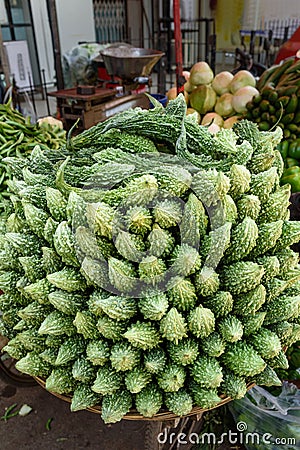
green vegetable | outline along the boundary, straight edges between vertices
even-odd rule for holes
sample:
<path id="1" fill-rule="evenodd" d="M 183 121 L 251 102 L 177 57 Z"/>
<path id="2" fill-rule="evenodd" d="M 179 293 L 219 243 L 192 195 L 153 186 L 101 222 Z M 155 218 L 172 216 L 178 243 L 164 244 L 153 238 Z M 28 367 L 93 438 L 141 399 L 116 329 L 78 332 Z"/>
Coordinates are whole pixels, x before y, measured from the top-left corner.
<path id="1" fill-rule="evenodd" d="M 278 146 L 284 135 L 279 126 L 272 131 L 260 131 L 257 124 L 241 120 L 231 129 L 222 130 L 215 135 L 185 116 L 186 105 L 182 96 L 166 110 L 157 105 L 152 110 L 132 109 L 116 115 L 68 141 L 59 151 L 36 147 L 26 161 L 11 159 L 8 164 L 15 176 L 7 183 L 11 193 L 7 215 L 0 222 L 0 288 L 5 292 L 0 298 L 1 317 L 0 330 L 10 338 L 5 350 L 18 360 L 20 370 L 44 378 L 47 390 L 72 396 L 71 410 L 80 410 L 97 403 L 107 424 L 119 421 L 132 409 L 147 417 L 168 409 L 179 416 L 189 414 L 193 406 L 208 408 L 216 406 L 224 396 L 243 398 L 247 382 L 278 383 L 271 369 L 287 367 L 282 347 L 291 346 L 300 336 L 299 312 L 300 274 L 297 255 L 289 247 L 300 240 L 299 222 L 289 220 L 288 210 L 291 188 L 279 182 L 285 168 Z M 256 98 L 256 109 L 263 98 L 271 105 L 260 124 L 275 114 L 271 91 L 267 97 Z M 285 126 L 291 135 L 298 133 L 292 123 Z M 137 147 L 145 142 L 145 152 Z"/>

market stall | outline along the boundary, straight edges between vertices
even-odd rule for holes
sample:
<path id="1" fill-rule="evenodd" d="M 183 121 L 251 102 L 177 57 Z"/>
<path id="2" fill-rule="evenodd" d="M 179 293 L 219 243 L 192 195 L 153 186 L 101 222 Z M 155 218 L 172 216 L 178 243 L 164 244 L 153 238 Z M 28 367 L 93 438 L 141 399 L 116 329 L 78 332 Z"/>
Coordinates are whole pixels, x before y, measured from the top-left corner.
<path id="1" fill-rule="evenodd" d="M 215 73 L 206 61 L 195 62 L 183 79 L 182 62 L 179 48 L 176 93 L 168 91 L 166 107 L 151 94 L 137 94 L 132 92 L 149 77 L 162 52 L 131 47 L 113 48 L 101 52 L 109 76 L 119 78 L 124 95 L 118 97 L 115 89 L 86 86 L 54 92 L 66 130 L 56 124 L 31 124 L 9 105 L 2 107 L 1 135 L 3 208 L 1 212 L 0 255 L 0 334 L 7 338 L 2 352 L 13 359 L 19 372 L 34 379 L 46 390 L 70 405 L 70 412 L 85 411 L 96 413 L 105 425 L 129 421 L 148 422 L 151 433 L 151 449 L 162 448 L 157 437 L 160 433 L 191 433 L 204 414 L 229 404 L 238 422 L 242 422 L 243 408 L 235 401 L 248 401 L 254 386 L 282 386 L 282 372 L 289 368 L 289 357 L 300 338 L 300 278 L 299 255 L 294 246 L 300 242 L 300 222 L 289 215 L 291 193 L 300 190 L 296 177 L 298 172 L 299 61 L 295 58 L 266 70 L 258 80 L 249 70 Z M 82 127 L 75 132 L 73 126 L 79 118 Z"/>

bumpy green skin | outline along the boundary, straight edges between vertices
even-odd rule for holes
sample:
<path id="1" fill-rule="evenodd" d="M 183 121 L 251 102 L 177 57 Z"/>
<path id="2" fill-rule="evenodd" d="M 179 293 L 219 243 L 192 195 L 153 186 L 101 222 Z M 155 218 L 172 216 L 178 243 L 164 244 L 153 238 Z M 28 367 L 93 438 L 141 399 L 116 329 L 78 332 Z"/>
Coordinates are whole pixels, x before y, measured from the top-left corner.
<path id="1" fill-rule="evenodd" d="M 3 351 L 8 353 L 11 357 L 17 360 L 21 360 L 21 358 L 25 357 L 28 351 L 27 350 L 24 346 L 18 339 L 18 337 L 13 337 L 15 338 L 11 338 L 9 342 L 3 347 Z"/>
<path id="2" fill-rule="evenodd" d="M 226 291 L 218 291 L 214 296 L 203 299 L 203 304 L 212 311 L 216 318 L 220 317 L 225 316 L 231 312 L 233 307 L 233 298 L 230 292 Z"/>
<path id="3" fill-rule="evenodd" d="M 69 315 L 76 315 L 77 311 L 83 307 L 84 299 L 82 295 L 74 293 L 70 293 L 62 290 L 56 290 L 49 293 L 48 297 L 49 301 L 54 307 L 54 308 L 63 313 Z"/>
<path id="4" fill-rule="evenodd" d="M 293 324 L 287 321 L 280 321 L 282 322 L 275 323 L 269 326 L 269 329 L 275 333 L 279 338 L 283 346 L 287 345 L 286 344 L 286 341 L 290 338 L 293 333 Z"/>
<path id="5" fill-rule="evenodd" d="M 254 220 L 258 218 L 261 207 L 261 203 L 258 197 L 254 195 L 248 194 L 250 195 L 243 195 L 237 202 L 237 209 L 238 217 L 241 221 L 247 217 L 248 217 Z"/>
<path id="6" fill-rule="evenodd" d="M 215 317 L 213 313 L 210 309 L 199 306 L 191 311 L 188 318 L 188 327 L 191 333 L 198 338 L 204 338 L 210 335 L 214 331 L 215 327 Z"/>
<path id="7" fill-rule="evenodd" d="M 283 350 L 281 350 L 278 354 L 278 355 L 273 358 L 269 361 L 268 360 L 269 365 L 273 368 L 286 369 L 284 370 L 288 369 L 289 365 L 289 362 Z"/>
<path id="8" fill-rule="evenodd" d="M 120 421 L 125 414 L 128 413 L 132 405 L 132 399 L 130 394 L 126 391 L 120 391 L 113 394 L 104 396 L 102 403 L 102 410 L 101 417 L 104 423 L 114 423 Z"/>
<path id="9" fill-rule="evenodd" d="M 105 338 L 114 341 L 119 341 L 122 337 L 127 327 L 127 321 L 117 321 L 107 316 L 103 316 L 98 319 L 97 324 L 97 328 L 101 335 Z"/>
<path id="10" fill-rule="evenodd" d="M 227 372 L 224 374 L 224 378 L 220 388 L 222 392 L 228 396 L 233 399 L 240 399 L 244 397 L 247 391 L 247 384 L 244 378 L 241 377 L 236 375 L 231 372 Z"/>
<path id="11" fill-rule="evenodd" d="M 150 244 L 149 251 L 150 255 L 153 255 L 157 257 L 164 257 L 170 254 L 173 249 L 175 244 L 175 240 L 172 235 L 166 230 L 162 229 L 156 222 L 153 226 L 151 231 L 148 236 L 148 240 Z"/>
<path id="12" fill-rule="evenodd" d="M 266 368 L 259 374 L 255 377 L 255 383 L 260 386 L 260 385 L 269 386 L 281 386 L 282 382 L 278 377 L 275 370 L 271 367 L 270 366 L 266 366 Z"/>
<path id="13" fill-rule="evenodd" d="M 258 311 L 258 312 L 250 316 L 242 316 L 241 318 L 244 328 L 243 332 L 245 336 L 247 336 L 251 335 L 257 331 L 262 325 L 264 321 L 266 316 L 266 312 L 264 311 Z"/>
<path id="14" fill-rule="evenodd" d="M 49 210 L 52 217 L 56 220 L 60 222 L 66 219 L 67 214 L 66 212 L 67 202 L 65 198 L 59 190 L 47 186 L 46 191 L 46 195 L 47 207 Z"/>
<path id="15" fill-rule="evenodd" d="M 134 394 L 135 394 L 141 391 L 151 380 L 151 374 L 146 372 L 143 367 L 136 367 L 131 371 L 126 373 L 125 378 L 125 384 L 128 391 Z"/>
<path id="16" fill-rule="evenodd" d="M 64 267 L 61 271 L 57 272 L 47 275 L 47 280 L 54 286 L 59 289 L 64 290 L 68 292 L 80 291 L 84 291 L 87 286 L 85 279 L 79 272 L 74 269 L 68 267 Z"/>
<path id="17" fill-rule="evenodd" d="M 296 296 L 280 296 L 269 302 L 266 307 L 266 312 L 267 312 L 265 320 L 265 324 L 270 324 L 279 322 L 290 319 L 297 318 L 299 315 L 300 299 L 300 295 Z"/>
<path id="18" fill-rule="evenodd" d="M 185 321 L 182 315 L 178 312 L 176 308 L 172 307 L 169 311 L 162 319 L 160 323 L 160 332 L 162 336 L 169 341 L 177 343 L 182 339 L 187 336 L 187 326 Z"/>
<path id="19" fill-rule="evenodd" d="M 116 372 L 112 367 L 106 366 L 100 368 L 97 373 L 96 380 L 95 378 L 94 382 L 91 387 L 94 392 L 104 395 L 113 394 L 121 388 L 123 377 L 119 372 Z"/>
<path id="20" fill-rule="evenodd" d="M 161 341 L 160 336 L 156 328 L 149 322 L 136 322 L 129 327 L 124 335 L 125 339 L 126 339 L 135 347 L 140 348 L 143 350 L 147 350 L 152 348 L 158 346 Z"/>
<path id="21" fill-rule="evenodd" d="M 284 221 L 283 224 L 282 229 L 282 233 L 280 237 L 277 241 L 274 250 L 275 252 L 280 251 L 286 248 L 287 248 L 293 244 L 299 242 L 300 236 L 300 226 L 298 221 Z"/>
<path id="22" fill-rule="evenodd" d="M 211 357 L 218 357 L 225 352 L 226 344 L 224 340 L 221 336 L 221 335 L 216 332 L 213 332 L 201 342 L 200 347 L 201 345 L 201 350 L 207 355 Z"/>
<path id="23" fill-rule="evenodd" d="M 134 347 L 125 341 L 121 343 L 117 343 L 111 348 L 111 352 L 110 359 L 112 367 L 117 371 L 123 371 L 132 370 L 136 366 L 137 366 L 140 360 L 140 350 Z"/>
<path id="24" fill-rule="evenodd" d="M 212 408 L 217 405 L 220 401 L 220 397 L 219 397 L 216 389 L 211 389 L 203 388 L 197 384 L 193 384 L 195 385 L 191 387 L 192 394 L 195 404 L 204 409 L 208 408 Z"/>
<path id="25" fill-rule="evenodd" d="M 36 235 L 32 234 L 28 234 L 24 235 L 21 233 L 5 233 L 5 237 L 7 241 L 12 247 L 19 256 L 30 256 L 34 254 L 36 255 L 39 254 L 39 249 L 41 241 Z"/>
<path id="26" fill-rule="evenodd" d="M 88 383 L 95 379 L 96 375 L 96 371 L 93 365 L 88 359 L 83 356 L 80 357 L 80 358 L 75 361 L 72 367 L 72 375 L 74 379 L 83 383 Z"/>
<path id="27" fill-rule="evenodd" d="M 73 323 L 73 318 L 62 313 L 58 311 L 54 311 L 48 314 L 44 320 L 41 324 L 38 330 L 39 334 L 58 335 L 63 335 L 65 334 L 70 336 L 76 333 L 76 329 Z"/>
<path id="28" fill-rule="evenodd" d="M 192 274 L 201 269 L 202 263 L 201 257 L 196 249 L 188 245 L 183 243 L 182 245 L 177 245 L 170 256 L 169 260 L 171 265 L 172 275 L 175 276 L 186 277 Z"/>
<path id="29" fill-rule="evenodd" d="M 164 351 L 160 348 L 154 348 L 144 354 L 144 364 L 147 371 L 153 374 L 154 374 L 158 373 L 163 370 L 166 364 L 166 355 Z"/>
<path id="30" fill-rule="evenodd" d="M 53 245 L 53 240 L 55 232 L 59 223 L 56 221 L 50 216 L 46 222 L 44 228 L 44 238 L 49 244 Z"/>
<path id="31" fill-rule="evenodd" d="M 165 397 L 165 402 L 168 409 L 178 416 L 183 416 L 188 414 L 191 412 L 193 405 L 193 400 L 191 396 L 186 390 L 182 389 L 181 389 L 176 392 L 166 393 L 164 399 Z"/>
<path id="32" fill-rule="evenodd" d="M 273 222 L 279 220 L 284 220 L 286 217 L 288 207 L 290 203 L 289 201 L 291 193 L 291 185 L 287 184 L 275 190 L 275 192 L 270 194 L 266 202 L 262 205 L 261 212 L 259 216 L 259 221 L 262 223 Z"/>
<path id="33" fill-rule="evenodd" d="M 197 297 L 195 288 L 193 284 L 190 279 L 186 278 L 179 278 L 178 283 L 176 280 L 172 280 L 172 285 L 175 284 L 172 288 L 167 291 L 168 296 L 170 304 L 171 304 L 180 311 L 188 311 L 192 309 L 195 305 L 197 301 Z"/>
<path id="34" fill-rule="evenodd" d="M 268 302 L 270 302 L 275 299 L 283 293 L 287 289 L 289 284 L 288 281 L 282 280 L 276 277 L 275 277 L 270 280 L 266 282 L 265 283 L 266 290 L 267 292 L 267 296 Z M 293 292 L 292 295 L 294 294 Z"/>
<path id="35" fill-rule="evenodd" d="M 91 407 L 97 404 L 98 404 L 102 397 L 93 392 L 89 384 L 85 384 L 81 383 L 75 389 L 72 396 L 72 400 L 71 402 L 70 409 L 72 412 L 75 411 L 83 410 L 89 407 Z"/>
<path id="36" fill-rule="evenodd" d="M 277 259 L 278 258 L 280 266 L 280 270 L 282 274 L 293 268 L 298 264 L 299 260 L 299 254 L 295 252 L 291 249 L 287 248 L 277 253 L 276 254 Z"/>
<path id="37" fill-rule="evenodd" d="M 138 270 L 140 279 L 146 283 L 154 286 L 158 284 L 162 280 L 164 272 L 166 271 L 166 266 L 163 260 L 154 256 L 150 256 L 143 258 L 139 265 Z"/>
<path id="38" fill-rule="evenodd" d="M 46 378 L 46 382 L 45 386 L 48 391 L 60 394 L 68 394 L 74 391 L 76 385 L 75 381 L 72 377 L 72 373 L 70 369 L 63 367 L 65 368 L 56 368 L 51 371 L 50 375 Z"/>
<path id="39" fill-rule="evenodd" d="M 73 361 L 82 354 L 85 350 L 85 344 L 84 339 L 83 339 L 79 336 L 74 336 L 76 337 L 71 337 L 69 338 L 60 346 L 54 365 L 57 366 L 65 365 L 71 361 Z"/>
<path id="40" fill-rule="evenodd" d="M 204 266 L 213 268 L 217 267 L 230 243 L 230 233 L 232 225 L 230 222 L 226 222 L 225 224 L 213 229 L 209 234 L 204 237 L 203 241 L 200 246 L 200 253 L 202 257 L 204 262 Z"/>
<path id="41" fill-rule="evenodd" d="M 159 321 L 166 313 L 169 306 L 168 298 L 165 293 L 154 293 L 154 295 L 150 295 L 150 294 L 143 298 L 139 300 L 139 304 L 138 304 L 140 312 L 142 313 L 145 319 L 155 320 Z"/>
<path id="42" fill-rule="evenodd" d="M 260 201 L 263 203 L 267 201 L 275 185 L 277 178 L 277 169 L 273 167 L 268 170 L 260 173 L 256 175 L 251 175 L 250 189 L 250 193 L 259 197 Z"/>
<path id="43" fill-rule="evenodd" d="M 31 282 L 35 282 L 40 279 L 45 277 L 45 273 L 42 264 L 42 260 L 34 256 L 29 257 L 29 256 L 25 257 L 20 257 L 19 260 L 25 273 L 26 278 Z"/>
<path id="44" fill-rule="evenodd" d="M 48 305 L 44 305 L 40 303 L 36 302 L 32 302 L 24 308 L 20 309 L 18 312 L 18 316 L 25 321 L 27 326 L 40 325 L 44 320 L 45 316 L 51 312 L 51 311 Z"/>
<path id="45" fill-rule="evenodd" d="M 209 206 L 215 205 L 227 194 L 230 188 L 230 180 L 225 174 L 214 169 L 204 171 L 200 171 L 194 176 L 192 186 L 193 190 L 206 207 L 211 207 Z"/>
<path id="46" fill-rule="evenodd" d="M 230 183 L 230 188 L 229 192 L 232 197 L 236 198 L 246 193 L 250 188 L 251 173 L 249 171 L 245 166 L 241 165 L 233 164 L 230 169 L 229 175 Z"/>
<path id="47" fill-rule="evenodd" d="M 143 235 L 150 231 L 152 227 L 152 218 L 151 214 L 149 210 L 143 207 L 132 207 L 127 211 L 125 219 L 129 231 L 134 233 Z"/>
<path id="48" fill-rule="evenodd" d="M 158 384 L 161 389 L 165 392 L 175 392 L 182 388 L 184 384 L 186 376 L 186 373 L 183 367 L 172 363 L 166 366 L 163 371 L 158 374 L 157 379 Z"/>
<path id="49" fill-rule="evenodd" d="M 46 362 L 52 365 L 52 367 L 55 363 L 57 355 L 57 350 L 53 348 L 49 347 L 48 347 L 38 355 Z"/>
<path id="50" fill-rule="evenodd" d="M 208 267 L 203 267 L 201 271 L 197 272 L 194 276 L 194 282 L 196 289 L 198 296 L 208 297 L 212 295 L 218 291 L 220 284 L 219 276 L 215 271 Z"/>
<path id="51" fill-rule="evenodd" d="M 0 289 L 7 293 L 13 292 L 16 289 L 18 281 L 18 274 L 12 271 L 6 272 L 8 271 L 0 273 Z"/>
<path id="52" fill-rule="evenodd" d="M 239 261 L 237 260 L 245 259 L 250 252 L 255 247 L 258 236 L 258 228 L 254 220 L 250 218 L 246 217 L 242 222 L 232 229 L 230 246 L 225 253 L 225 258 L 230 262 Z"/>
<path id="53" fill-rule="evenodd" d="M 137 310 L 137 307 L 135 299 L 127 297 L 115 296 L 111 296 L 104 298 L 98 298 L 98 306 L 101 307 L 102 311 L 106 314 L 111 318 L 117 320 L 124 320 L 129 319 L 135 315 Z"/>
<path id="54" fill-rule="evenodd" d="M 100 235 L 111 239 L 112 237 L 113 225 L 115 217 L 115 213 L 114 209 L 104 203 L 100 202 L 96 204 L 88 204 L 86 208 L 87 218 L 89 225 L 93 232 Z"/>
<path id="55" fill-rule="evenodd" d="M 197 383 L 202 387 L 211 388 L 215 388 L 219 387 L 223 379 L 223 375 L 222 368 L 219 363 L 217 359 L 213 357 L 203 356 L 199 356 L 193 365 L 190 370 L 191 375 L 193 379 Z"/>
<path id="56" fill-rule="evenodd" d="M 108 263 L 108 271 L 109 279 L 112 285 L 118 290 L 122 293 L 126 293 L 130 291 L 134 288 L 135 284 L 135 279 L 136 273 L 134 268 L 132 264 L 126 261 L 122 261 L 116 258 L 110 257 Z"/>
<path id="57" fill-rule="evenodd" d="M 234 316 L 228 316 L 230 317 L 226 317 L 220 321 L 218 326 L 218 330 L 225 342 L 235 342 L 241 339 L 243 335 L 243 326 L 242 324 L 238 318 Z"/>
<path id="58" fill-rule="evenodd" d="M 86 339 L 94 339 L 100 336 L 97 328 L 96 325 L 96 320 L 94 316 L 88 310 L 86 311 L 78 311 L 73 322 L 76 328 L 78 333 L 84 337 Z"/>
<path id="59" fill-rule="evenodd" d="M 252 346 L 241 341 L 231 344 L 221 358 L 226 367 L 237 375 L 247 377 L 256 375 L 263 371 L 266 365 L 265 361 L 261 357 L 254 349 Z"/>
<path id="60" fill-rule="evenodd" d="M 228 194 L 227 194 L 221 202 L 223 210 L 221 213 L 220 218 L 222 224 L 223 219 L 224 215 L 226 221 L 231 223 L 234 224 L 236 223 L 238 216 L 237 206 L 236 206 L 235 202 L 232 197 Z M 218 219 L 218 213 L 217 210 L 213 218 L 216 220 Z"/>
<path id="61" fill-rule="evenodd" d="M 266 223 L 258 226 L 258 236 L 256 246 L 253 250 L 250 255 L 251 257 L 255 257 L 263 254 L 274 247 L 277 241 L 280 237 L 282 233 L 283 221 L 279 219 L 278 221 Z"/>
<path id="62" fill-rule="evenodd" d="M 266 288 L 261 284 L 252 290 L 248 292 L 235 297 L 234 302 L 233 310 L 236 315 L 247 316 L 253 314 L 258 310 L 259 310 L 266 300 Z"/>
<path id="63" fill-rule="evenodd" d="M 107 362 L 108 362 L 110 355 L 110 348 L 107 342 L 98 339 L 89 341 L 86 347 L 86 359 L 91 362 L 94 366 L 102 366 Z"/>
<path id="64" fill-rule="evenodd" d="M 36 206 L 28 202 L 24 201 L 23 204 L 23 208 L 26 221 L 29 227 L 35 234 L 41 238 L 45 237 L 44 236 L 44 229 L 45 223 L 48 219 L 49 218 L 48 214 L 41 209 L 36 207 Z"/>
<path id="65" fill-rule="evenodd" d="M 18 334 L 17 339 L 20 344 L 23 345 L 26 350 L 36 352 L 34 353 L 39 353 L 39 352 L 44 350 L 45 346 L 45 337 L 38 334 L 37 330 L 35 329 L 25 329 L 25 330 Z"/>
<path id="66" fill-rule="evenodd" d="M 172 360 L 177 364 L 185 366 L 188 365 L 193 364 L 199 353 L 198 344 L 197 340 L 189 339 L 190 338 L 181 340 L 178 344 L 171 343 L 168 347 L 168 353 Z"/>
<path id="67" fill-rule="evenodd" d="M 280 263 L 277 257 L 275 256 L 264 256 L 256 258 L 256 262 L 261 265 L 263 266 L 265 271 L 262 280 L 263 282 L 268 281 L 274 277 L 276 277 L 280 272 Z"/>
<path id="68" fill-rule="evenodd" d="M 145 417 L 149 417 L 150 418 L 154 416 L 160 409 L 163 403 L 163 397 L 160 389 L 154 383 L 147 386 L 140 392 L 136 394 L 135 404 L 137 411 Z"/>
<path id="69" fill-rule="evenodd" d="M 271 147 L 269 153 L 267 153 L 255 154 L 252 158 L 250 162 L 248 164 L 248 168 L 252 174 L 258 174 L 258 173 L 266 171 L 272 167 L 277 167 L 276 162 L 277 157 L 276 152 L 272 151 L 271 152 Z M 279 173 L 279 167 L 278 169 L 278 175 Z"/>
<path id="70" fill-rule="evenodd" d="M 37 301 L 42 304 L 46 304 L 49 303 L 48 296 L 54 289 L 48 279 L 44 278 L 33 283 L 26 285 L 23 290 L 24 290 L 25 295 L 27 295 L 33 300 Z"/>
<path id="71" fill-rule="evenodd" d="M 145 248 L 143 242 L 142 237 L 125 231 L 119 231 L 115 239 L 114 245 L 117 250 L 125 259 L 136 262 L 140 261 L 144 255 L 142 253 Z M 99 251 L 99 238 L 95 243 L 95 251 L 93 251 L 94 255 L 90 255 L 95 258 L 102 259 L 102 257 L 113 256 L 115 255 L 115 249 L 112 247 L 110 252 L 109 245 L 107 245 L 107 251 L 105 252 L 102 250 L 101 256 L 97 256 L 96 251 Z M 87 241 L 87 251 L 91 246 Z"/>
<path id="72" fill-rule="evenodd" d="M 265 328 L 261 328 L 256 334 L 252 335 L 249 341 L 259 354 L 265 359 L 271 359 L 275 357 L 280 353 L 281 349 L 281 343 L 279 337 L 273 332 Z"/>
<path id="73" fill-rule="evenodd" d="M 204 207 L 201 201 L 197 197 L 194 193 L 190 193 L 188 198 L 185 204 L 184 211 L 182 219 L 180 226 L 182 242 L 183 244 L 192 245 L 199 242 L 201 238 L 205 236 L 207 230 L 208 224 L 208 218 Z"/>
<path id="74" fill-rule="evenodd" d="M 242 293 L 247 292 L 259 285 L 262 277 L 264 273 L 264 268 L 257 264 L 250 261 L 241 262 L 237 262 L 223 269 L 221 273 L 221 286 L 226 290 L 236 295 Z"/>
<path id="75" fill-rule="evenodd" d="M 61 258 L 57 254 L 55 250 L 48 247 L 42 247 L 42 266 L 44 271 L 48 274 L 55 272 L 56 272 L 62 269 L 63 265 Z"/>

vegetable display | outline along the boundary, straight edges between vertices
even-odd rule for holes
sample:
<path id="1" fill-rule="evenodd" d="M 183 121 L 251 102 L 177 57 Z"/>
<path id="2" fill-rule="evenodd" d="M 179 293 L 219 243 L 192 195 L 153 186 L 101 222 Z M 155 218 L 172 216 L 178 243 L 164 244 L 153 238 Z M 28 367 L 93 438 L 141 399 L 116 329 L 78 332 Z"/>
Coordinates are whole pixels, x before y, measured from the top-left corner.
<path id="1" fill-rule="evenodd" d="M 11 178 L 11 172 L 10 167 L 14 160 L 20 156 L 28 156 L 37 143 L 43 148 L 49 148 L 58 149 L 65 141 L 65 132 L 56 124 L 52 126 L 44 121 L 36 125 L 31 124 L 21 113 L 14 109 L 8 104 L 0 104 L 0 152 L 1 156 L 0 171 L 0 212 L 3 212 L 5 201 L 9 195 L 7 191 L 7 180 Z M 7 165 L 7 158 L 9 158 L 11 164 Z M 16 164 L 18 165 L 17 159 Z"/>
<path id="2" fill-rule="evenodd" d="M 257 88 L 260 92 L 260 95 L 253 99 L 247 106 L 248 111 L 245 117 L 257 123 L 259 128 L 265 131 L 270 129 L 276 124 L 282 128 L 284 139 L 292 141 L 300 137 L 300 104 L 299 100 L 300 92 L 300 77 L 299 75 L 300 61 L 292 58 L 280 64 L 272 66 L 263 73 L 257 83 Z"/>
<path id="3" fill-rule="evenodd" d="M 75 137 L 58 151 L 35 147 L 28 158 L 11 167 L 14 177 L 7 183 L 11 192 L 11 213 L 2 224 L 0 240 L 0 287 L 4 293 L 0 298 L 1 319 L 0 331 L 10 339 L 5 349 L 17 361 L 16 366 L 21 372 L 44 378 L 48 391 L 72 396 L 71 410 L 76 411 L 96 404 L 101 406 L 104 423 L 113 423 L 122 419 L 131 408 L 150 419 L 163 408 L 181 417 L 190 413 L 193 407 L 210 408 L 218 404 L 222 393 L 236 399 L 245 396 L 248 383 L 275 384 L 281 382 L 274 373 L 275 368 L 287 366 L 283 349 L 298 340 L 300 335 L 300 273 L 297 255 L 289 247 L 300 239 L 300 223 L 289 221 L 288 208 L 291 187 L 278 184 L 283 168 L 282 158 L 276 147 L 283 137 L 280 127 L 271 132 L 260 132 L 256 124 L 245 120 L 236 123 L 232 129 L 222 129 L 214 136 L 191 115 L 186 115 L 186 103 L 182 94 L 164 108 L 153 98 L 154 108 L 149 110 L 137 108 L 120 113 Z"/>
<path id="4" fill-rule="evenodd" d="M 184 85 L 184 94 L 188 107 L 188 113 L 196 113 L 199 122 L 203 125 L 207 124 L 211 132 L 215 133 L 221 128 L 231 128 L 235 122 L 241 118 L 243 114 L 247 111 L 246 104 L 259 95 L 259 91 L 256 87 L 256 81 L 253 75 L 248 70 L 241 70 L 234 75 L 227 71 L 214 74 L 210 66 L 204 61 L 199 61 L 192 66 L 190 72 L 185 72 L 187 81 Z M 177 93 L 176 88 L 172 87 L 167 93 L 168 100 L 176 98 Z"/>

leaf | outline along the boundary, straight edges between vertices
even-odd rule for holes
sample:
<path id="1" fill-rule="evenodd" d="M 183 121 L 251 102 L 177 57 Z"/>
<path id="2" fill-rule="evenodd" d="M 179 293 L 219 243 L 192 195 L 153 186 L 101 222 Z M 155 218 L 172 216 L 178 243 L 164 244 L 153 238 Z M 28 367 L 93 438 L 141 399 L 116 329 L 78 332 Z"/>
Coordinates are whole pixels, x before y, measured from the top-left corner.
<path id="1" fill-rule="evenodd" d="M 51 424 L 53 420 L 53 418 L 49 418 L 46 423 L 46 430 L 50 431 L 51 429 Z"/>

